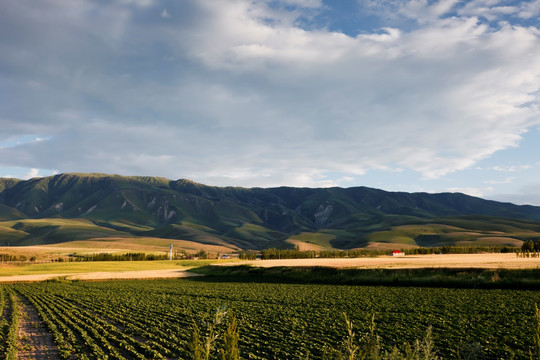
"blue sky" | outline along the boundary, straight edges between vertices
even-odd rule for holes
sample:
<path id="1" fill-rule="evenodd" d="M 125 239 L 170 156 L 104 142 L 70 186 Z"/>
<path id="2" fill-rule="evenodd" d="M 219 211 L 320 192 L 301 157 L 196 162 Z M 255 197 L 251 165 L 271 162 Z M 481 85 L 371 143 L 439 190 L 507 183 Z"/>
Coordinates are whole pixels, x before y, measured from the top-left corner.
<path id="1" fill-rule="evenodd" d="M 461 192 L 490 199 L 540 205 L 540 1 L 456 0 L 426 1 L 358 0 L 329 1 L 313 0 L 200 0 L 166 1 L 155 0 L 71 1 L 0 0 L 0 176 L 26 178 L 69 172 L 93 172 L 185 178 L 211 185 L 258 186 L 370 186 L 392 191 Z"/>

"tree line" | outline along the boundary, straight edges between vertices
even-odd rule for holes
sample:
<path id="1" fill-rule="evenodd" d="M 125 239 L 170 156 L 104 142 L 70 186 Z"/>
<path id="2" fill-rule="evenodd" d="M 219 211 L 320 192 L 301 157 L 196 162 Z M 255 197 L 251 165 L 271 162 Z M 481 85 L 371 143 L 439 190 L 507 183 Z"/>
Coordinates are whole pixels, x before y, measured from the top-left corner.
<path id="1" fill-rule="evenodd" d="M 273 248 L 257 251 L 243 251 L 239 253 L 240 259 L 251 260 L 260 259 L 264 260 L 269 259 L 297 259 L 320 258 L 347 258 L 370 257 L 385 255 L 389 254 L 391 250 L 369 249 L 341 250 L 304 251 L 297 249 L 282 249 Z M 428 254 L 465 254 L 488 253 L 512 253 L 520 250 L 517 248 L 505 246 L 501 247 L 489 246 L 444 246 L 440 247 L 425 247 L 406 249 L 399 249 L 407 255 Z"/>

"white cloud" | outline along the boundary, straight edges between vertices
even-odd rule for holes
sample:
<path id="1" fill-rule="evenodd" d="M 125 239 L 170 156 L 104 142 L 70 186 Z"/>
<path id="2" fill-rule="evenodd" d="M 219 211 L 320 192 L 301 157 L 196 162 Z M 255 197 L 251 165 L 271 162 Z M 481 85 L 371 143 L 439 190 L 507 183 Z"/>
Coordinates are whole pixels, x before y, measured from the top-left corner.
<path id="1" fill-rule="evenodd" d="M 323 7 L 322 0 L 281 0 L 281 2 L 287 5 L 298 6 L 298 7 L 309 8 L 320 8 L 322 5 Z"/>
<path id="2" fill-rule="evenodd" d="M 401 13 L 406 16 L 412 18 L 416 19 L 422 23 L 428 21 L 433 21 L 448 13 L 460 0 L 440 0 L 436 2 L 430 3 L 426 0 L 412 0 L 404 3 L 401 9 Z"/>
<path id="3" fill-rule="evenodd" d="M 533 183 L 519 188 L 516 192 L 508 194 L 494 194 L 489 197 L 494 200 L 511 202 L 516 204 L 525 205 L 533 205 L 540 206 L 540 183 Z"/>
<path id="4" fill-rule="evenodd" d="M 410 29 L 391 26 L 351 36 L 325 29 L 307 30 L 296 26 L 299 17 L 322 6 L 320 1 L 290 0 L 285 3 L 295 7 L 269 6 L 266 2 L 237 0 L 196 0 L 170 3 L 125 1 L 100 6 L 85 1 L 67 8 L 47 2 L 39 18 L 32 18 L 22 2 L 16 3 L 0 20 L 0 34 L 16 34 L 0 38 L 3 82 L 0 91 L 7 96 L 0 118 L 0 126 L 6 135 L 47 134 L 46 140 L 0 151 L 0 164 L 72 171 L 94 171 L 159 175 L 177 179 L 192 174 L 196 179 L 243 185 L 276 184 L 332 186 L 336 181 L 324 177 L 329 171 L 349 176 L 364 174 L 371 169 L 403 168 L 420 172 L 424 179 L 435 179 L 470 167 L 498 151 L 519 145 L 522 134 L 530 127 L 540 125 L 540 93 L 540 33 L 536 28 L 507 24 L 499 28 L 490 27 L 474 16 L 473 8 L 449 17 L 460 5 L 454 1 L 412 1 L 400 10 L 412 16 L 420 8 L 421 25 Z M 162 9 L 161 16 L 175 14 L 165 22 L 155 16 Z M 35 92 L 27 90 L 30 83 L 41 84 Z M 7 27 L 16 22 L 19 32 Z M 477 2 L 475 9 L 488 5 Z M 24 91 L 16 84 L 26 84 Z"/>
<path id="5" fill-rule="evenodd" d="M 454 11 L 458 11 L 468 5 L 463 5 L 463 2 L 456 0 L 441 0 L 437 1 L 419 0 L 410 0 L 406 1 L 398 0 L 359 0 L 358 2 L 364 11 L 370 12 L 372 16 L 379 16 L 389 20 L 395 23 L 402 23 L 404 18 L 414 21 L 417 25 L 424 26 L 427 24 L 435 22 L 439 19 L 453 15 Z"/>
<path id="6" fill-rule="evenodd" d="M 526 19 L 529 19 L 540 16 L 540 0 L 534 0 L 532 1 L 526 2 L 522 2 L 520 3 L 520 7 L 519 16 Z"/>
<path id="7" fill-rule="evenodd" d="M 472 16 L 482 16 L 491 21 L 499 20 L 503 16 L 511 16 L 526 19 L 531 19 L 540 15 L 540 0 L 513 2 L 509 5 L 507 1 L 495 0 L 474 0 L 465 3 L 458 11 L 459 15 Z"/>
<path id="8" fill-rule="evenodd" d="M 494 166 L 492 169 L 496 171 L 505 172 L 515 172 L 520 171 L 527 170 L 531 168 L 531 165 L 514 165 L 510 166 Z"/>
<path id="9" fill-rule="evenodd" d="M 515 178 L 514 177 L 510 177 L 502 180 L 487 180 L 483 182 L 486 184 L 491 184 L 495 185 L 504 184 L 508 184 L 513 182 Z"/>
<path id="10" fill-rule="evenodd" d="M 327 178 L 318 170 L 310 169 L 297 169 L 293 171 L 289 171 L 286 175 L 282 172 L 276 171 L 272 169 L 256 170 L 251 170 L 239 169 L 236 171 L 229 171 L 227 175 L 223 176 L 223 172 L 218 172 L 200 177 L 203 183 L 213 184 L 218 183 L 218 184 L 243 185 L 247 183 L 255 183 L 260 187 L 275 187 L 284 185 L 298 187 L 312 187 L 323 188 L 339 186 L 339 181 L 335 181 Z"/>
<path id="11" fill-rule="evenodd" d="M 491 193 L 494 189 L 491 187 L 478 188 L 472 187 L 452 187 L 454 188 L 449 188 L 445 191 L 450 192 L 457 192 L 477 197 L 483 197 L 487 195 L 485 194 Z"/>
<path id="12" fill-rule="evenodd" d="M 512 2 L 504 0 L 474 0 L 470 1 L 448 0 L 433 1 L 421 0 L 411 0 L 407 1 L 393 0 L 363 0 L 358 2 L 365 8 L 372 11 L 374 15 L 378 14 L 394 20 L 401 18 L 405 18 L 412 19 L 420 25 L 436 21 L 444 17 L 449 17 L 457 15 L 461 17 L 481 17 L 491 21 L 499 21 L 509 16 L 514 18 L 531 19 L 540 15 L 540 0 Z"/>
<path id="13" fill-rule="evenodd" d="M 140 7 L 149 7 L 155 3 L 155 1 L 153 0 L 117 0 L 118 2 L 122 4 L 133 5 Z"/>
<path id="14" fill-rule="evenodd" d="M 171 17 L 167 10 L 165 9 L 164 8 L 161 14 L 161 17 L 167 19 Z"/>
<path id="15" fill-rule="evenodd" d="M 39 170 L 34 168 L 31 168 L 27 173 L 22 176 L 22 179 L 26 180 L 29 179 L 34 178 L 39 176 Z"/>
<path id="16" fill-rule="evenodd" d="M 458 12 L 460 15 L 471 16 L 482 16 L 486 18 L 491 21 L 498 19 L 502 15 L 516 14 L 519 10 L 519 7 L 515 6 L 511 6 L 505 5 L 503 1 L 495 0 L 475 0 L 466 2 L 463 8 L 459 9 Z"/>
<path id="17" fill-rule="evenodd" d="M 341 182 L 349 183 L 355 180 L 355 178 L 353 177 L 347 176 L 345 176 L 343 177 L 339 179 L 338 178 L 338 183 L 343 183 Z"/>

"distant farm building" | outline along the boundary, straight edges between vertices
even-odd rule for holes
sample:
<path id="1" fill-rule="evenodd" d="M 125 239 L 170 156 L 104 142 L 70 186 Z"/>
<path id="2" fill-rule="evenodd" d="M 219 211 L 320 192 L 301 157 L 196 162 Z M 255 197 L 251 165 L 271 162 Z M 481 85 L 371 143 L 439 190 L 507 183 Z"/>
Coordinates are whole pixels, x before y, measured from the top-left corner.
<path id="1" fill-rule="evenodd" d="M 394 256 L 404 256 L 405 254 L 405 253 L 399 250 L 395 250 L 389 255 Z"/>

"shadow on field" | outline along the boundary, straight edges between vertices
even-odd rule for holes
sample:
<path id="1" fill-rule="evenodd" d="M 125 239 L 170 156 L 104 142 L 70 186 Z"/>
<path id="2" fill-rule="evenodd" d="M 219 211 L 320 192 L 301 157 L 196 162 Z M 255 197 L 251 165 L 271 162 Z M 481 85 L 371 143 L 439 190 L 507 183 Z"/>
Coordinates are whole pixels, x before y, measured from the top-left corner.
<path id="1" fill-rule="evenodd" d="M 460 268 L 389 269 L 341 269 L 326 267 L 283 267 L 261 268 L 247 265 L 227 266 L 213 266 L 209 265 L 189 270 L 189 271 L 206 276 L 198 278 L 190 278 L 190 281 L 241 282 L 298 283 L 330 284 L 339 285 L 403 286 L 457 288 L 502 289 L 525 289 L 536 290 L 540 289 L 540 269 L 520 269 L 516 270 L 504 269 Z"/>

